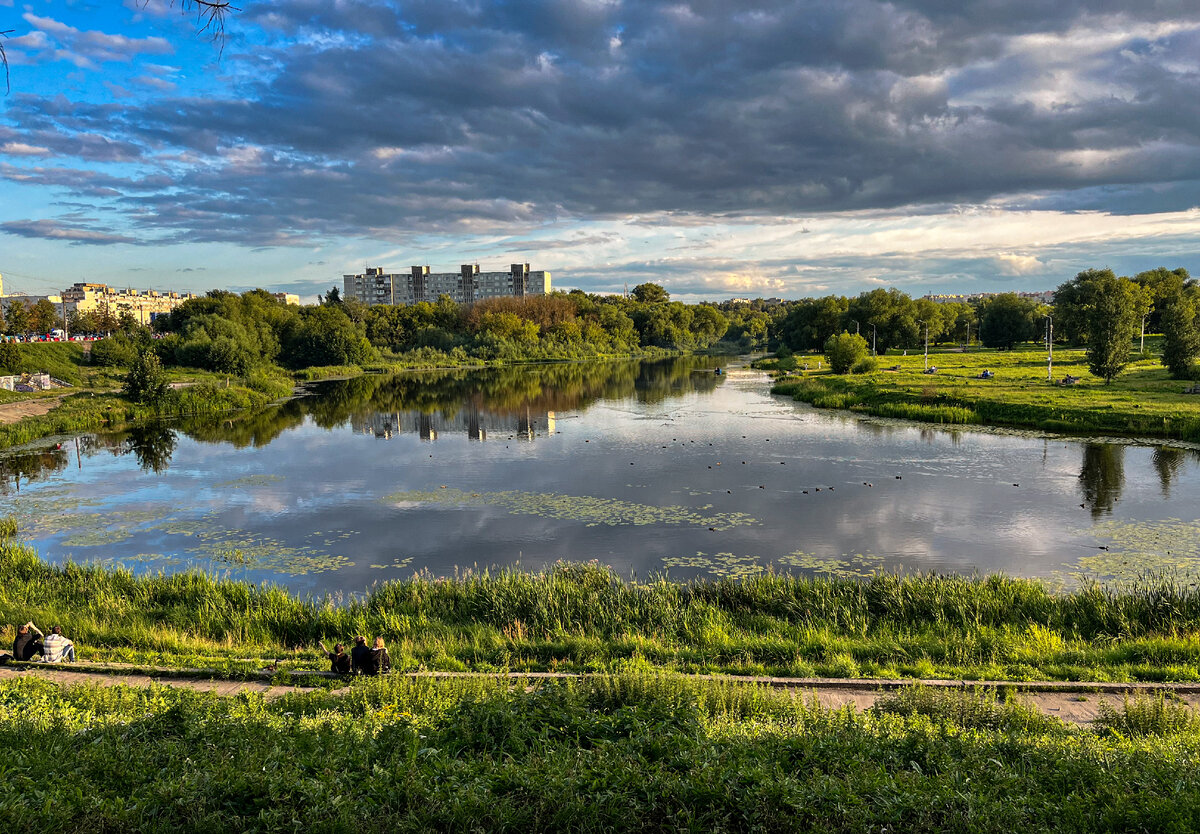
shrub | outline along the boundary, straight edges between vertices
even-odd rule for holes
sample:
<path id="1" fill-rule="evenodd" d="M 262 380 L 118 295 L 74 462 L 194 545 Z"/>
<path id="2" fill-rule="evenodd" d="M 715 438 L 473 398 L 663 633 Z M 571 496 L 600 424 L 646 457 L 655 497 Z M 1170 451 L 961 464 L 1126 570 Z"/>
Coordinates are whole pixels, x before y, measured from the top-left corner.
<path id="1" fill-rule="evenodd" d="M 164 403 L 170 392 L 167 376 L 156 354 L 150 351 L 137 355 L 124 381 L 123 394 L 133 402 L 156 407 Z"/>
<path id="2" fill-rule="evenodd" d="M 867 341 L 859 335 L 845 332 L 832 336 L 825 342 L 824 351 L 833 372 L 839 374 L 845 374 L 858 362 L 867 357 Z"/>
<path id="3" fill-rule="evenodd" d="M 874 357 L 865 357 L 854 363 L 850 373 L 857 374 L 863 374 L 875 372 L 878 368 L 878 360 Z"/>
<path id="4" fill-rule="evenodd" d="M 8 371 L 10 373 L 15 373 L 19 372 L 21 364 L 21 350 L 15 342 L 0 342 L 0 370 Z"/>
<path id="5" fill-rule="evenodd" d="M 119 334 L 93 343 L 91 351 L 91 361 L 95 364 L 107 367 L 130 367 L 138 357 L 138 352 L 132 341 L 122 334 Z"/>

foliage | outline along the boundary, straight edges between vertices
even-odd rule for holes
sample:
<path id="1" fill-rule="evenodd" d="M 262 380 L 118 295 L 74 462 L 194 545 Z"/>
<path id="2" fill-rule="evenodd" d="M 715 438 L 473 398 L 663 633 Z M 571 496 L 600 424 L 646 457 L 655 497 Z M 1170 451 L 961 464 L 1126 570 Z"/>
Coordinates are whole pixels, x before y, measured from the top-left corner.
<path id="1" fill-rule="evenodd" d="M 0 371 L 4 371 L 11 374 L 19 372 L 22 365 L 21 351 L 19 345 L 13 342 L 0 341 Z"/>
<path id="2" fill-rule="evenodd" d="M 879 364 L 877 357 L 865 356 L 854 363 L 850 370 L 855 374 L 862 374 L 873 373 L 878 370 Z"/>
<path id="3" fill-rule="evenodd" d="M 669 294 L 661 285 L 654 283 L 645 283 L 635 286 L 631 293 L 632 297 L 640 304 L 652 304 L 665 303 L 670 300 Z"/>
<path id="4" fill-rule="evenodd" d="M 91 361 L 95 364 L 108 367 L 130 367 L 138 357 L 140 352 L 138 345 L 126 335 L 120 333 L 92 343 L 90 355 Z"/>
<path id="5" fill-rule="evenodd" d="M 1004 293 L 988 299 L 981 305 L 979 313 L 979 335 L 981 343 L 987 347 L 1011 350 L 1019 342 L 1029 341 L 1036 338 L 1038 330 L 1038 307 L 1035 301 L 1022 298 L 1014 293 Z"/>
<path id="6" fill-rule="evenodd" d="M 133 402 L 154 407 L 161 405 L 170 394 L 169 379 L 156 354 L 149 350 L 138 355 L 131 365 L 124 382 L 122 391 L 125 396 Z"/>
<path id="7" fill-rule="evenodd" d="M 1194 290 L 1180 290 L 1179 294 L 1164 300 L 1161 315 L 1161 326 L 1164 338 L 1163 344 L 1162 363 L 1176 379 L 1190 379 L 1193 364 L 1200 352 L 1200 320 L 1197 315 L 1200 302 L 1200 293 Z"/>
<path id="8" fill-rule="evenodd" d="M 860 361 L 867 357 L 868 349 L 866 341 L 860 336 L 844 332 L 838 335 L 831 336 L 824 345 L 824 353 L 833 372 L 837 374 L 845 374 Z"/>
<path id="9" fill-rule="evenodd" d="M 1088 311 L 1088 328 L 1087 360 L 1089 369 L 1109 384 L 1129 363 L 1133 339 L 1141 320 L 1139 309 L 1143 296 L 1141 290 L 1129 280 L 1116 278 L 1110 274 L 1094 280 L 1091 306 Z"/>

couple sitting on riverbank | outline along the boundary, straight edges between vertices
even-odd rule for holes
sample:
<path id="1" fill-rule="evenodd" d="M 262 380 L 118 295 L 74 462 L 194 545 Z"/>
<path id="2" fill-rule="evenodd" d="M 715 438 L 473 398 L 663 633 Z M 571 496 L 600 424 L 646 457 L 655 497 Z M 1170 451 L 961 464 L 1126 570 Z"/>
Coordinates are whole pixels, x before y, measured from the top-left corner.
<path id="1" fill-rule="evenodd" d="M 75 662 L 76 658 L 74 643 L 63 636 L 61 626 L 54 626 L 49 635 L 44 635 L 31 620 L 18 628 L 16 638 L 13 645 L 13 659 L 19 661 L 32 661 L 35 655 L 41 655 L 41 661 L 48 663 Z"/>
<path id="2" fill-rule="evenodd" d="M 390 658 L 382 637 L 375 637 L 373 649 L 367 646 L 365 636 L 356 636 L 354 646 L 348 656 L 345 652 L 343 643 L 336 644 L 332 653 L 321 640 L 319 645 L 331 663 L 331 671 L 341 674 L 360 674 L 373 676 L 390 672 Z"/>

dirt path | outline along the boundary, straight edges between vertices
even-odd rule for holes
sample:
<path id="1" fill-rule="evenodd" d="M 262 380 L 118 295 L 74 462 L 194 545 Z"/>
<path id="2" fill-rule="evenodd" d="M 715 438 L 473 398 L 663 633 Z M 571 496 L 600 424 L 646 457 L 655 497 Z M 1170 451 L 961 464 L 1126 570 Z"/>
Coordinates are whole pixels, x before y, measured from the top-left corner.
<path id="1" fill-rule="evenodd" d="M 46 398 L 38 398 L 5 403 L 0 404 L 0 424 L 9 424 L 19 422 L 22 418 L 44 415 L 57 406 L 67 394 Z"/>
<path id="2" fill-rule="evenodd" d="M 1120 684 L 1093 682 L 1054 682 L 960 681 L 930 680 L 924 681 L 762 678 L 732 678 L 789 690 L 806 699 L 813 697 L 825 708 L 839 708 L 850 705 L 859 710 L 869 710 L 879 698 L 900 687 L 918 683 L 941 689 L 1005 689 L 1017 691 L 1017 697 L 1046 714 L 1077 725 L 1088 725 L 1098 717 L 1101 703 L 1120 708 L 1125 699 L 1168 692 L 1194 710 L 1200 710 L 1200 684 Z M 105 670 L 71 669 L 61 666 L 0 666 L 0 682 L 27 676 L 33 676 L 65 685 L 84 685 L 145 687 L 160 685 L 231 696 L 243 692 L 256 692 L 271 700 L 287 694 L 317 691 L 317 687 L 273 684 L 264 674 L 264 680 L 240 681 L 205 679 L 197 677 L 171 677 L 169 670 L 136 671 L 137 667 L 108 664 Z M 537 672 L 502 675 L 516 682 L 578 677 L 570 674 Z M 462 677 L 499 677 L 489 673 L 418 672 L 408 676 L 446 679 Z M 724 677 L 699 675 L 701 679 L 732 680 Z M 345 687 L 332 692 L 345 692 Z"/>

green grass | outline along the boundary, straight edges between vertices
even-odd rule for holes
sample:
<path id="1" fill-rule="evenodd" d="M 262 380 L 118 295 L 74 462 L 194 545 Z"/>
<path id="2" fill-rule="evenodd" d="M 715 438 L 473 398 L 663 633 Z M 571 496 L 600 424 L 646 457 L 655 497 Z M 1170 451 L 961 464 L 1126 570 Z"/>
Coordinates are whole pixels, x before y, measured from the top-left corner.
<path id="1" fill-rule="evenodd" d="M 840 677 L 1200 681 L 1200 589 L 1179 582 L 1149 580 L 1110 588 L 1089 583 L 1069 593 L 1055 593 L 1037 581 L 995 576 L 881 575 L 866 579 L 762 575 L 744 579 L 629 582 L 598 566 L 561 564 L 543 572 L 472 573 L 448 579 L 421 576 L 377 586 L 365 597 L 349 599 L 301 597 L 274 586 L 258 586 L 191 573 L 143 576 L 94 566 L 48 565 L 32 549 L 8 540 L 0 545 L 0 623 L 62 624 L 88 659 L 183 667 L 233 665 L 244 658 L 281 658 L 286 669 L 319 667 L 318 640 L 347 642 L 355 634 L 384 635 L 396 667 L 403 670 L 543 670 L 603 672 L 643 669 L 759 675 Z M 12 625 L 0 630 L 0 641 L 13 639 Z"/>
<path id="2" fill-rule="evenodd" d="M 880 357 L 881 369 L 899 365 L 899 371 L 881 370 L 868 374 L 837 376 L 816 370 L 778 378 L 772 392 L 787 394 L 820 408 L 848 409 L 873 415 L 956 425 L 982 424 L 1032 428 L 1065 433 L 1098 433 L 1200 440 L 1200 397 L 1181 393 L 1189 383 L 1171 379 L 1149 350 L 1109 386 L 1087 372 L 1083 351 L 1055 348 L 1054 383 L 1047 380 L 1046 352 L 1038 347 L 1007 351 L 974 349 L 970 352 L 930 351 L 929 364 L 938 368 L 937 374 L 925 375 L 923 354 Z M 1068 373 L 1083 380 L 1073 387 L 1055 384 Z M 995 372 L 994 378 L 982 381 L 977 375 L 986 368 Z"/>
<path id="3" fill-rule="evenodd" d="M 951 693 L 905 692 L 870 713 L 825 709 L 782 691 L 656 675 L 621 675 L 514 687 L 507 681 L 386 678 L 357 682 L 347 695 L 299 694 L 268 703 L 253 694 L 230 698 L 163 688 L 62 688 L 31 677 L 0 684 L 0 830 L 11 832 L 171 831 L 656 831 L 993 832 L 1194 831 L 1200 823 L 1200 736 L 1192 726 L 1172 725 L 1155 734 L 1123 733 L 1106 724 L 1094 730 L 1069 727 L 1053 718 L 1032 720 L 1022 706 Z"/>

